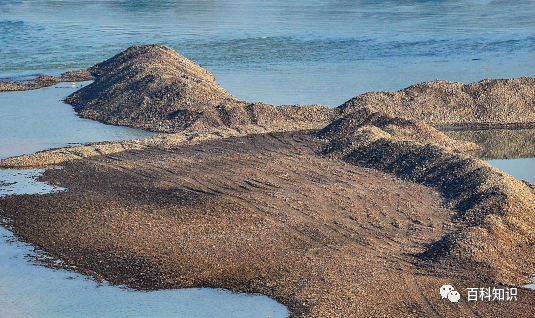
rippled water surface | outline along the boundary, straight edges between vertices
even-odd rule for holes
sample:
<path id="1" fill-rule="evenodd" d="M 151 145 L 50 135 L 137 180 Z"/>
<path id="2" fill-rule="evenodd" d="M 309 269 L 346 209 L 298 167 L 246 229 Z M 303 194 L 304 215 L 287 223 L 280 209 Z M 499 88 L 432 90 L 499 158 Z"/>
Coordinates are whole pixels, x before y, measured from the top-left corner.
<path id="1" fill-rule="evenodd" d="M 315 103 L 337 106 L 357 94 L 375 90 L 396 90 L 418 82 L 437 79 L 466 82 L 478 81 L 484 78 L 503 78 L 535 75 L 535 1 L 428 1 L 371 1 L 233 1 L 186 0 L 134 1 L 57 1 L 29 0 L 25 1 L 0 1 L 0 76 L 87 67 L 108 58 L 134 44 L 158 43 L 167 45 L 215 73 L 217 81 L 231 93 L 244 100 L 269 102 L 274 104 Z"/>
<path id="2" fill-rule="evenodd" d="M 203 0 L 119 0 L 115 1 L 97 0 L 76 1 L 66 0 L 17 0 L 0 2 L 0 78 L 59 73 L 69 70 L 88 67 L 112 56 L 134 44 L 159 43 L 170 47 L 213 72 L 218 83 L 240 99 L 278 104 L 304 104 L 317 103 L 334 107 L 361 93 L 378 90 L 396 90 L 423 81 L 442 79 L 467 83 L 487 78 L 535 77 L 535 1 L 446 0 L 336 1 L 306 0 L 297 1 Z M 0 283 L 0 317 L 105 316 L 114 311 L 118 316 L 243 317 L 286 317 L 286 308 L 265 298 L 229 294 L 214 290 L 169 291 L 141 293 L 100 285 L 68 272 L 54 271 L 27 263 L 23 256 L 30 248 L 15 242 L 9 244 L 10 233 L 0 228 Z M 69 106 L 60 102 L 72 88 L 50 88 L 32 92 L 0 93 L 0 158 L 73 143 L 141 137 L 144 133 L 79 119 Z M 8 183 L 2 185 L 6 191 L 17 186 Z"/>

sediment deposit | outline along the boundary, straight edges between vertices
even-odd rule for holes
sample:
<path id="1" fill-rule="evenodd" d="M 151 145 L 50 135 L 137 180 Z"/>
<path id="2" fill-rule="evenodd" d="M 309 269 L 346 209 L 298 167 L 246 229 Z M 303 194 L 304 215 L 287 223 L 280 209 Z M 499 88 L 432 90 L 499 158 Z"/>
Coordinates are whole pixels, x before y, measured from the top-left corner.
<path id="1" fill-rule="evenodd" d="M 483 128 L 500 127 L 506 124 L 532 127 L 535 122 L 535 79 L 528 77 L 510 79 L 488 79 L 469 84 L 439 80 L 417 84 L 395 92 L 371 92 L 360 95 L 348 101 L 339 107 L 339 112 L 343 115 L 362 108 L 368 108 L 396 117 L 400 116 L 423 121 L 435 127 L 443 129 L 479 127 Z"/>
<path id="2" fill-rule="evenodd" d="M 222 127 L 237 129 L 253 125 L 268 131 L 283 131 L 303 129 L 316 129 L 324 127 L 332 118 L 333 110 L 327 107 L 318 105 L 298 105 L 277 107 L 269 104 L 240 101 L 235 97 L 229 94 L 215 82 L 214 76 L 208 71 L 169 48 L 157 45 L 134 46 L 111 58 L 88 69 L 96 77 L 95 81 L 69 96 L 65 101 L 73 105 L 79 116 L 115 125 L 120 125 L 158 132 L 174 133 L 185 131 L 204 131 Z"/>
<path id="3" fill-rule="evenodd" d="M 405 180 L 422 184 L 435 189 L 441 193 L 449 207 L 457 213 L 454 219 L 458 220 L 459 228 L 434 243 L 422 254 L 422 258 L 468 271 L 473 271 L 489 280 L 516 285 L 526 282 L 526 278 L 535 268 L 535 262 L 531 256 L 535 253 L 535 202 L 535 197 L 531 186 L 510 176 L 478 159 L 462 153 L 453 151 L 435 142 L 424 141 L 420 138 L 411 140 L 397 138 L 375 126 L 362 126 L 356 121 L 345 120 L 344 126 L 334 122 L 318 134 L 331 140 L 325 152 L 357 166 L 372 168 L 398 177 Z M 353 135 L 349 135 L 345 131 L 353 131 Z"/>
<path id="4" fill-rule="evenodd" d="M 453 233 L 464 233 L 468 224 L 444 198 L 442 190 L 397 178 L 388 174 L 335 159 L 321 152 L 331 142 L 308 132 L 286 132 L 251 135 L 212 140 L 171 149 L 147 148 L 65 162 L 62 169 L 48 169 L 43 179 L 69 190 L 45 195 L 23 195 L 0 198 L 1 215 L 11 220 L 8 225 L 20 239 L 34 244 L 63 261 L 65 266 L 100 279 L 141 289 L 196 287 L 220 287 L 242 292 L 263 293 L 288 306 L 293 317 L 445 317 L 453 315 L 467 317 L 521 317 L 532 309 L 535 292 L 520 289 L 517 302 L 469 302 L 452 303 L 439 297 L 438 288 L 449 283 L 462 293 L 472 286 L 505 287 L 498 285 L 503 276 L 494 276 L 484 267 L 466 267 L 456 260 L 475 259 L 470 253 L 478 246 L 507 245 L 509 237 L 479 236 L 477 242 L 467 241 L 469 249 L 424 257 L 431 247 Z M 518 263 L 526 261 L 523 257 L 507 269 L 517 278 Z M 530 252 L 532 248 L 525 239 L 522 252 Z"/>
<path id="5" fill-rule="evenodd" d="M 20 91 L 37 89 L 50 86 L 57 84 L 61 82 L 72 82 L 89 81 L 95 79 L 88 70 L 76 70 L 74 71 L 69 71 L 64 73 L 59 76 L 41 75 L 27 80 L 19 81 L 12 81 L 8 80 L 0 81 L 0 92 L 7 91 Z"/>
<path id="6" fill-rule="evenodd" d="M 515 84 L 524 106 L 529 105 L 530 78 L 466 86 L 442 82 L 422 83 L 399 93 L 362 95 L 333 111 L 321 106 L 277 106 L 239 101 L 217 85 L 211 74 L 167 48 L 153 45 L 134 47 L 90 69 L 96 81 L 67 98 L 81 115 L 105 122 L 174 133 L 143 139 L 50 150 L 0 161 L 0 167 L 25 167 L 60 163 L 64 169 L 49 169 L 41 179 L 68 190 L 44 195 L 15 195 L 0 198 L 0 214 L 17 237 L 64 261 L 63 266 L 103 280 L 139 289 L 218 287 L 236 291 L 266 294 L 287 306 L 294 317 L 532 317 L 535 291 L 519 288 L 517 301 L 466 301 L 466 287 L 505 288 L 527 284 L 535 269 L 535 197 L 532 185 L 515 179 L 468 154 L 478 148 L 474 143 L 452 139 L 419 119 L 436 124 L 451 120 L 491 118 L 486 109 L 463 109 L 464 102 L 498 99 Z M 453 86 L 470 97 L 456 104 L 441 98 L 440 88 Z M 463 296 L 458 304 L 440 298 L 439 287 L 452 284 Z M 417 103 L 402 104 L 402 96 L 413 96 Z M 440 99 L 435 113 L 426 111 Z M 500 120 L 517 120 L 503 115 Z M 60 266 L 45 259 L 49 266 Z M 409 105 L 406 110 L 394 105 Z"/>

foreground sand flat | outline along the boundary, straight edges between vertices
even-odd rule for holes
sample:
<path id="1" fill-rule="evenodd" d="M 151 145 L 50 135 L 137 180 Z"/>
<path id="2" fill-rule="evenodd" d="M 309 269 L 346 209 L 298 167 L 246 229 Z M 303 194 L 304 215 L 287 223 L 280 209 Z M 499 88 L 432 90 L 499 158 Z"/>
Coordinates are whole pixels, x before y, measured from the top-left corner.
<path id="1" fill-rule="evenodd" d="M 446 208 L 441 194 L 423 185 L 402 181 L 384 173 L 351 165 L 319 154 L 326 142 L 304 131 L 235 137 L 165 150 L 157 148 L 127 151 L 111 155 L 81 159 L 64 164 L 64 169 L 47 170 L 44 179 L 70 190 L 54 194 L 13 196 L 0 199 L 2 213 L 12 220 L 11 227 L 17 236 L 38 246 L 83 273 L 135 288 L 148 289 L 210 286 L 265 294 L 287 305 L 294 317 L 518 317 L 532 312 L 535 292 L 520 289 L 517 302 L 450 302 L 439 297 L 438 288 L 444 284 L 450 284 L 463 293 L 467 287 L 500 286 L 485 281 L 477 272 L 442 267 L 417 256 L 429 245 L 460 226 L 454 221 L 456 212 Z"/>
<path id="2" fill-rule="evenodd" d="M 535 270 L 535 185 L 512 178 L 469 154 L 481 148 L 474 143 L 452 139 L 431 126 L 455 128 L 509 125 L 529 126 L 532 122 L 534 79 L 488 80 L 467 85 L 438 81 L 419 84 L 394 93 L 369 93 L 360 95 L 333 110 L 320 105 L 277 106 L 239 100 L 217 85 L 212 74 L 168 48 L 157 45 L 135 46 L 81 73 L 95 77 L 95 81 L 66 98 L 80 116 L 107 123 L 169 133 L 145 139 L 102 143 L 44 151 L 0 161 L 0 168 L 40 167 L 60 164 L 64 169 L 47 169 L 43 179 L 68 191 L 44 195 L 19 195 L 0 198 L 0 214 L 17 237 L 64 261 L 64 267 L 101 279 L 139 289 L 199 287 L 220 287 L 242 292 L 262 293 L 287 305 L 293 317 L 532 317 L 535 292 L 519 287 L 528 283 Z M 520 288 L 517 301 L 467 301 L 467 288 Z M 439 287 L 452 284 L 462 296 L 458 304 L 440 297 Z"/>

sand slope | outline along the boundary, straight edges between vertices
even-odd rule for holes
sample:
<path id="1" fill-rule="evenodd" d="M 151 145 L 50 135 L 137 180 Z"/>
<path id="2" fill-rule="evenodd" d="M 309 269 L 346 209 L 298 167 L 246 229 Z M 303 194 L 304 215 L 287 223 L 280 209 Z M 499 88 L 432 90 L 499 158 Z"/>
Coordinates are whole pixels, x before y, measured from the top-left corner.
<path id="1" fill-rule="evenodd" d="M 19 195 L 0 198 L 0 214 L 18 238 L 35 245 L 83 273 L 139 289 L 198 287 L 206 286 L 266 294 L 289 307 L 292 317 L 532 317 L 535 291 L 520 289 L 517 302 L 466 302 L 466 287 L 505 288 L 527 284 L 535 269 L 535 197 L 532 185 L 519 181 L 467 154 L 478 147 L 474 144 L 453 139 L 425 123 L 465 123 L 461 121 L 518 120 L 513 111 L 525 110 L 529 121 L 532 79 L 485 81 L 470 85 L 442 82 L 420 83 L 397 93 L 365 93 L 333 111 L 322 106 L 279 106 L 242 102 L 225 92 L 207 71 L 168 48 L 152 45 L 136 46 L 89 69 L 96 81 L 67 98 L 82 116 L 109 123 L 174 133 L 143 139 L 50 150 L 0 161 L 0 167 L 25 167 L 60 163 L 65 168 L 47 170 L 43 179 L 69 191 L 43 195 Z M 464 296 L 458 304 L 440 298 L 439 287 L 450 283 Z M 515 103 L 496 109 L 509 96 Z"/>
<path id="2" fill-rule="evenodd" d="M 330 121 L 333 111 L 326 107 L 317 105 L 303 106 L 298 105 L 278 107 L 262 103 L 253 103 L 241 101 L 230 95 L 216 83 L 213 74 L 169 48 L 157 45 L 132 46 L 115 56 L 88 69 L 96 77 L 95 82 L 70 95 L 65 101 L 72 105 L 81 117 L 97 120 L 108 124 L 121 125 L 158 132 L 204 131 L 220 127 L 225 127 L 241 129 L 253 125 L 266 131 L 320 128 L 324 126 Z"/>
<path id="3" fill-rule="evenodd" d="M 529 124 L 535 123 L 535 79 L 527 77 L 511 79 L 488 79 L 469 84 L 439 80 L 417 84 L 395 92 L 370 92 L 355 97 L 339 107 L 339 112 L 343 115 L 365 107 L 396 117 L 400 116 L 423 121 L 434 126 L 443 128 L 468 127 L 479 123 L 504 124 L 508 123 Z"/>

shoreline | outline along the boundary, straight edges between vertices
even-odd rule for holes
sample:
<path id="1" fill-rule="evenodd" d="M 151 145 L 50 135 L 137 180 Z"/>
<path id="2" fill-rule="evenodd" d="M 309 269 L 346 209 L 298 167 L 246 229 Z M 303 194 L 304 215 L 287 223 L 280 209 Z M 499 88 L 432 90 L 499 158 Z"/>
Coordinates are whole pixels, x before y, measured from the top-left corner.
<path id="1" fill-rule="evenodd" d="M 340 314 L 353 317 L 386 316 L 419 317 L 436 312 L 446 316 L 453 310 L 469 317 L 475 310 L 489 317 L 519 317 L 530 309 L 535 298 L 535 292 L 519 288 L 519 301 L 514 303 L 445 303 L 433 297 L 441 284 L 453 284 L 457 290 L 474 286 L 501 286 L 486 280 L 487 270 L 472 271 L 454 264 L 442 263 L 419 257 L 428 245 L 463 227 L 456 219 L 457 211 L 446 208 L 442 196 L 434 190 L 372 169 L 359 167 L 318 154 L 328 143 L 303 132 L 283 132 L 215 139 L 171 149 L 154 147 L 64 162 L 63 169 L 47 170 L 41 179 L 66 188 L 67 192 L 0 198 L 0 207 L 17 237 L 40 248 L 86 275 L 107 280 L 113 284 L 146 290 L 195 287 L 218 287 L 238 292 L 261 293 L 287 306 L 294 317 L 334 317 Z M 390 294 L 390 288 L 400 291 L 397 295 Z M 431 298 L 422 302 L 421 294 Z M 389 299 L 381 304 L 376 299 Z"/>
<path id="2" fill-rule="evenodd" d="M 422 107 L 419 101 L 437 102 L 445 88 L 469 95 L 468 103 L 477 100 L 471 88 L 483 86 L 504 88 L 524 82 L 527 88 L 532 79 L 487 80 L 467 85 L 438 81 L 418 84 L 397 92 L 365 93 L 332 110 L 319 105 L 277 106 L 239 101 L 216 84 L 212 74 L 168 48 L 157 45 L 135 46 L 89 69 L 96 81 L 66 98 L 80 115 L 107 123 L 175 133 L 136 140 L 96 143 L 85 146 L 54 149 L 0 161 L 0 167 L 31 167 L 37 165 L 61 165 L 63 169 L 50 169 L 40 178 L 69 191 L 40 195 L 0 197 L 0 212 L 19 239 L 38 246 L 83 274 L 133 288 L 146 290 L 197 287 L 217 287 L 234 291 L 265 294 L 287 306 L 293 317 L 359 317 L 380 316 L 411 317 L 456 315 L 498 317 L 518 317 L 528 312 L 535 300 L 535 291 L 519 289 L 520 300 L 513 303 L 448 303 L 435 296 L 439 287 L 448 283 L 461 290 L 472 287 L 522 286 L 535 271 L 535 263 L 529 256 L 535 254 L 535 194 L 531 187 L 467 154 L 478 147 L 475 143 L 452 139 L 423 121 L 412 107 L 405 117 L 390 106 L 399 98 L 413 107 Z M 120 89 L 126 85 L 137 88 L 132 94 Z M 473 127 L 489 127 L 486 120 Z M 524 96 L 522 108 L 531 102 Z"/>
<path id="3" fill-rule="evenodd" d="M 18 80 L 12 81 L 8 80 L 0 81 L 0 92 L 19 91 L 33 90 L 52 86 L 59 83 L 64 82 L 81 82 L 85 81 L 94 80 L 94 76 L 87 70 L 83 69 L 68 71 L 63 73 L 59 76 L 41 75 L 22 80 Z"/>
<path id="4" fill-rule="evenodd" d="M 438 124 L 432 125 L 439 130 L 447 132 L 454 131 L 461 131 L 459 132 L 468 131 L 493 130 L 493 129 L 516 130 L 527 129 L 531 129 L 535 128 L 535 122 L 516 122 L 510 123 L 488 122 L 481 122 L 477 123 L 471 122 L 473 123 L 458 123 L 442 124 Z"/>

